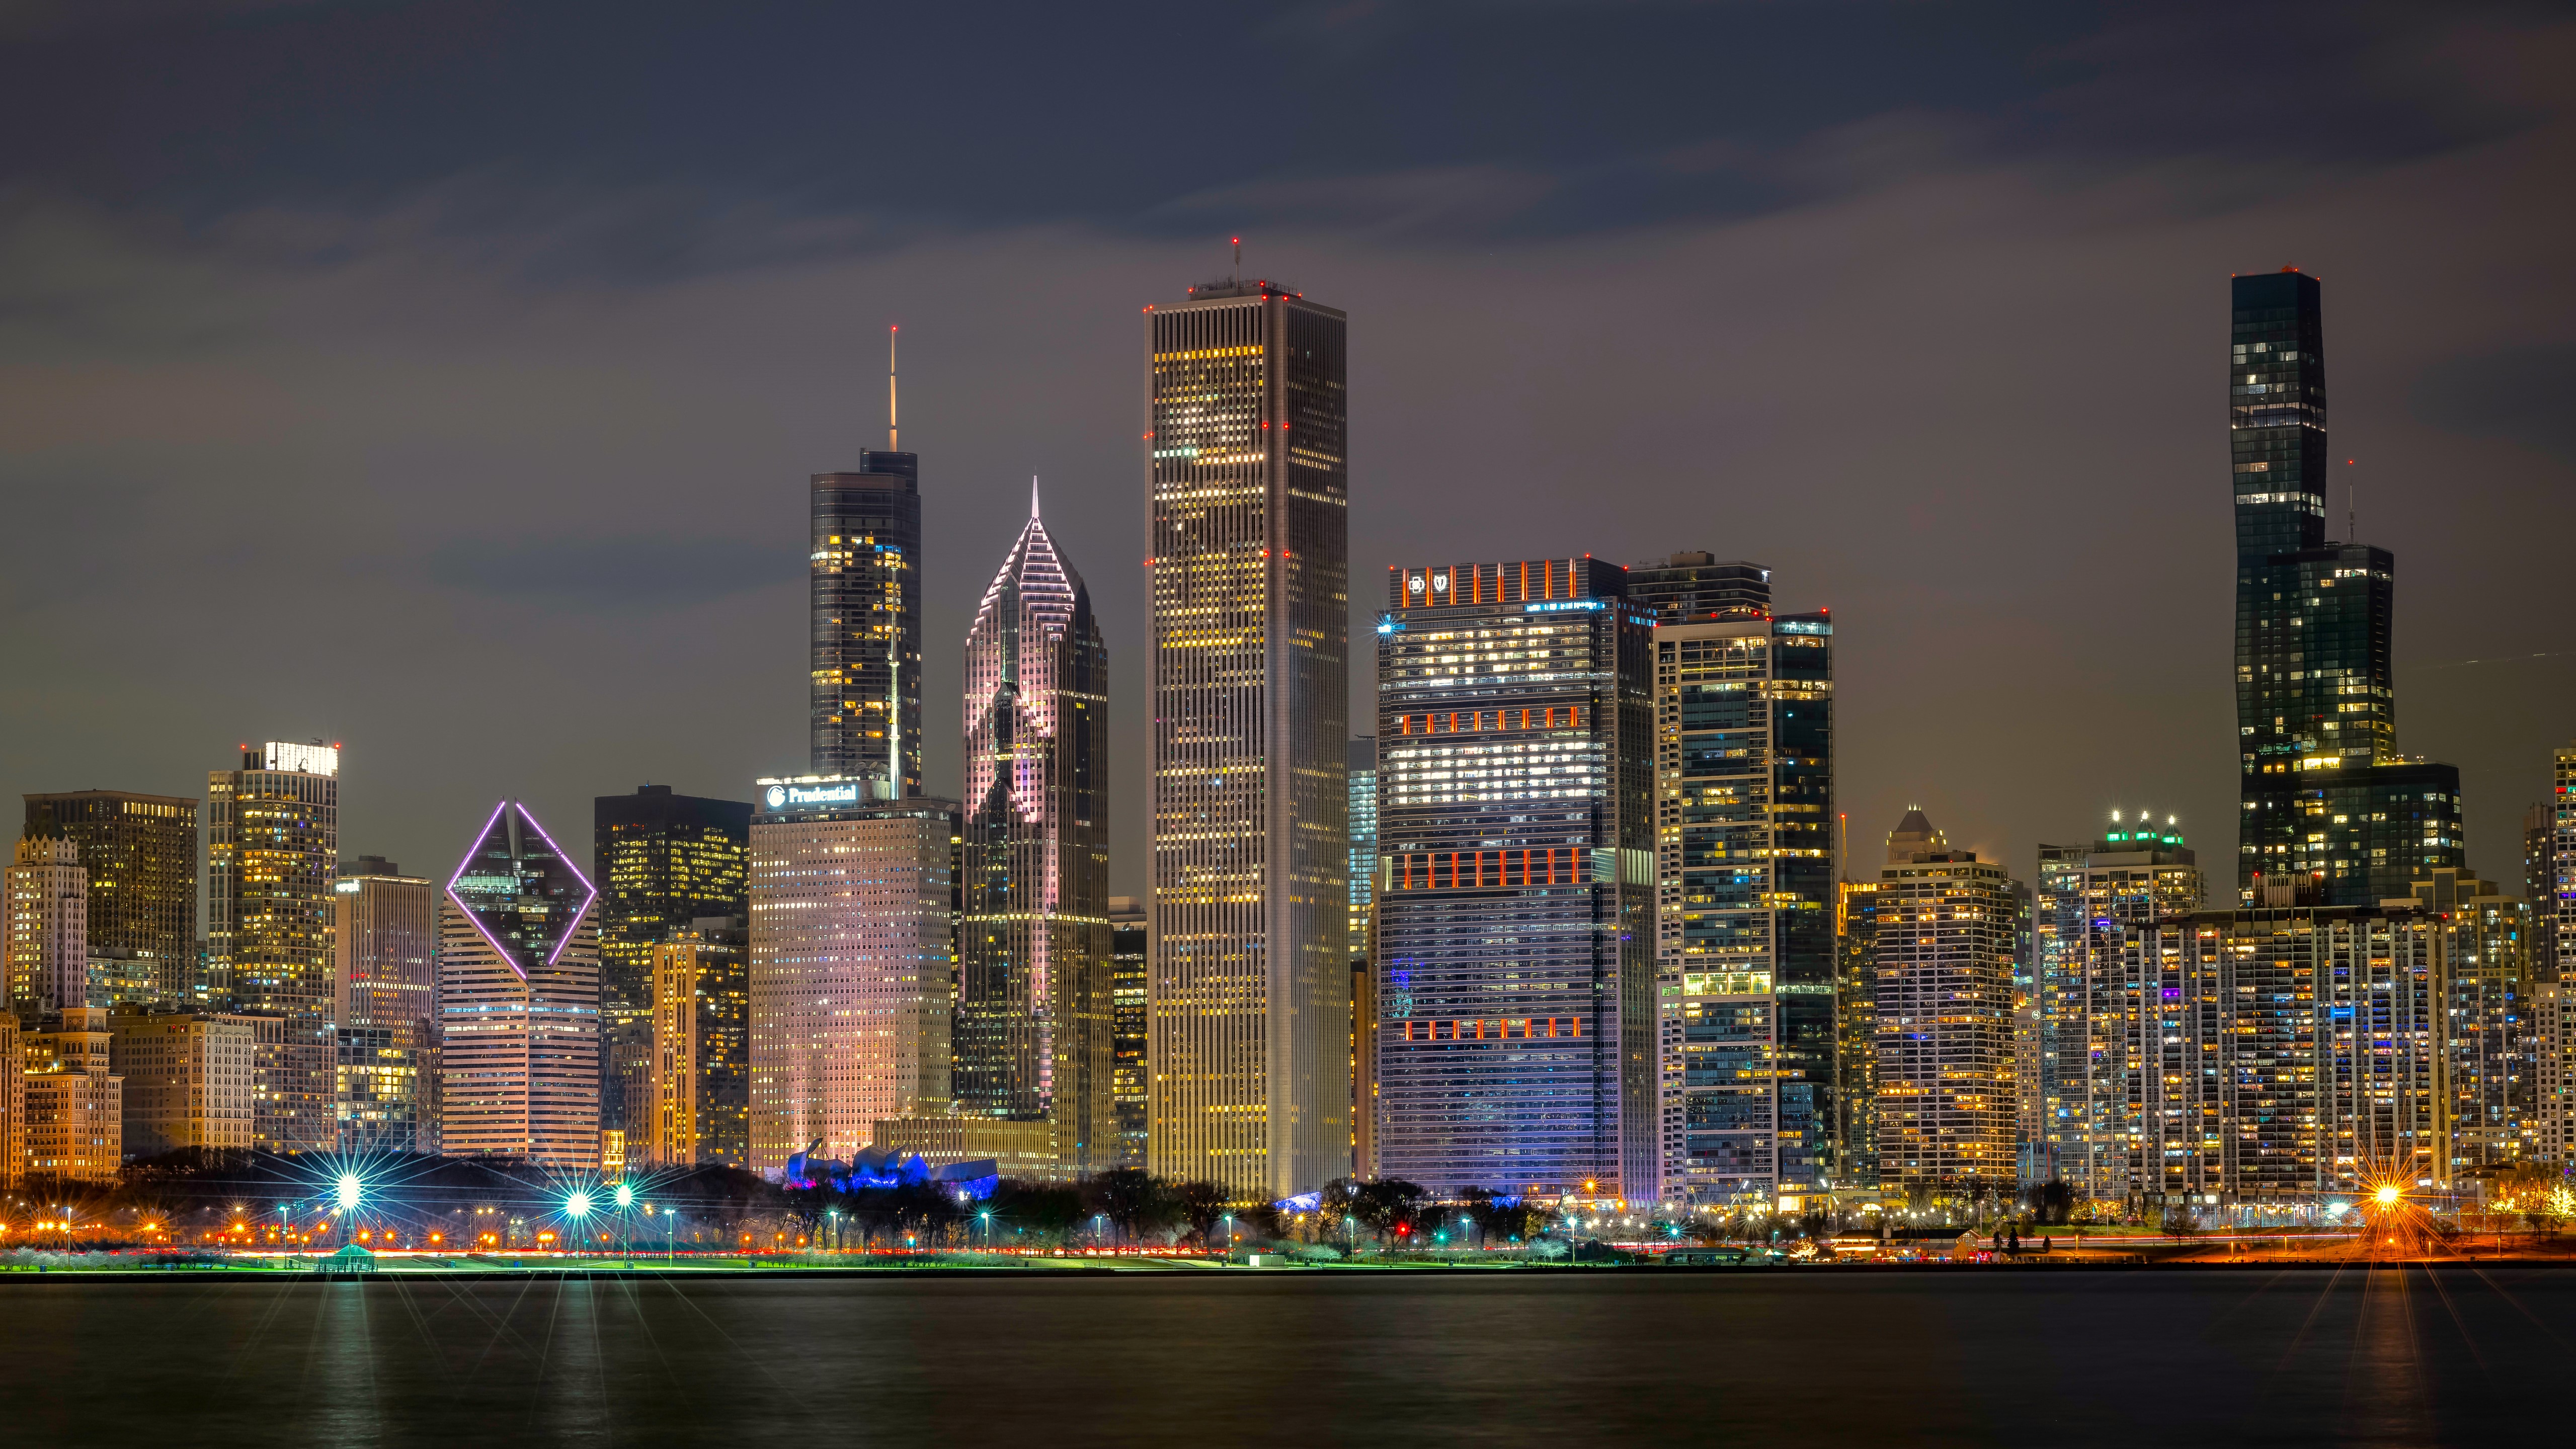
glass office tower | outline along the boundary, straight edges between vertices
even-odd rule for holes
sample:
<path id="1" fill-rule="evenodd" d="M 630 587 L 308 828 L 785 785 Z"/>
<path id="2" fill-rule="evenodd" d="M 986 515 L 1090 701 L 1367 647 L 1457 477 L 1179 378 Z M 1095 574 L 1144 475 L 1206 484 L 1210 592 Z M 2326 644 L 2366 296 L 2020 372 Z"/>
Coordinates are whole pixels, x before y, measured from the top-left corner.
<path id="1" fill-rule="evenodd" d="M 1148 1039 L 1148 928 L 1144 904 L 1134 897 L 1110 897 L 1108 916 L 1112 930 L 1112 1092 L 1117 1135 L 1116 1166 L 1142 1168 L 1147 1164 L 1148 1098 L 1146 1083 Z"/>
<path id="2" fill-rule="evenodd" d="M 1345 315 L 1268 281 L 1201 285 L 1183 305 L 1147 309 L 1153 726 L 1151 1128 L 1153 1171 L 1168 1177 L 1220 1181 L 1245 1199 L 1309 1191 L 1349 1171 L 1350 1121 L 1346 783 L 1348 621 Z"/>
<path id="3" fill-rule="evenodd" d="M 512 1156 L 569 1170 L 600 1166 L 599 968 L 594 886 L 520 802 L 507 799 L 496 806 L 446 884 L 437 967 L 440 1026 L 440 1148 L 450 1156 Z"/>
<path id="4" fill-rule="evenodd" d="M 1031 516 L 984 595 L 966 641 L 962 890 L 953 1032 L 954 1087 L 960 1110 L 978 1116 L 1051 1123 L 1058 1163 L 1084 1175 L 1113 1167 L 1111 928 L 1108 921 L 1107 658 L 1087 589 L 1038 518 L 1033 494 Z"/>
<path id="5" fill-rule="evenodd" d="M 170 1002 L 188 1001 L 196 989 L 200 800 L 110 789 L 25 795 L 26 822 L 31 831 L 46 821 L 75 847 L 88 881 L 88 943 L 92 949 L 148 962 L 158 1000 Z"/>
<path id="6" fill-rule="evenodd" d="M 908 452 L 862 451 L 859 470 L 812 474 L 810 489 L 811 772 L 817 776 L 879 779 L 893 798 L 921 794 L 921 671 L 920 562 L 922 537 L 917 455 Z"/>
<path id="7" fill-rule="evenodd" d="M 240 1012 L 279 1019 L 275 1034 L 260 1038 L 254 1137 L 259 1148 L 284 1153 L 332 1150 L 339 1140 L 336 1099 L 337 1041 L 332 1022 L 336 954 L 332 934 L 337 874 L 338 749 L 334 746 L 270 742 L 243 751 L 240 768 L 211 772 L 207 797 L 209 985 Z"/>
<path id="8" fill-rule="evenodd" d="M 1818 612 L 1774 618 L 1738 615 L 1656 626 L 1653 640 L 1658 782 L 1656 955 L 1661 1005 L 1665 1195 L 1698 1204 L 1747 1206 L 1855 1184 L 1834 1157 L 1838 1141 L 1857 1151 L 1835 1102 L 1838 977 L 1837 917 L 1844 900 L 1835 871 L 1830 619 Z"/>
<path id="9" fill-rule="evenodd" d="M 2393 555 L 2385 549 L 2327 539 L 2330 468 L 2319 283 L 2294 269 L 2233 278 L 2229 376 L 2231 456 L 2237 539 L 2236 681 L 2242 789 L 2238 883 L 2241 902 L 2253 902 L 2255 876 L 2304 875 L 2319 880 L 2326 905 L 2365 905 L 2404 893 L 2417 872 L 2460 865 L 2457 770 L 2395 754 L 2393 679 Z"/>
<path id="10" fill-rule="evenodd" d="M 641 1139 L 650 1096 L 656 947 L 703 918 L 747 916 L 745 873 L 752 806 L 747 802 L 677 795 L 668 785 L 644 785 L 629 795 L 594 797 L 594 877 L 600 889 L 598 920 L 602 1030 L 601 1126 Z"/>
<path id="11" fill-rule="evenodd" d="M 1648 700 L 1651 617 L 1626 601 L 1624 571 L 1604 561 L 1561 559 L 1392 570 L 1388 611 L 1378 624 L 1380 861 L 1376 1156 L 1379 1172 L 1448 1194 L 1465 1188 L 1653 1199 L 1659 1180 L 1652 945 L 1654 844 L 1652 722 Z"/>
<path id="12" fill-rule="evenodd" d="M 1663 560 L 1637 564 L 1627 569 L 1629 599 L 1652 610 L 1659 624 L 1767 617 L 1771 611 L 1771 570 L 1743 560 L 1719 560 L 1707 551 L 1677 551 Z"/>

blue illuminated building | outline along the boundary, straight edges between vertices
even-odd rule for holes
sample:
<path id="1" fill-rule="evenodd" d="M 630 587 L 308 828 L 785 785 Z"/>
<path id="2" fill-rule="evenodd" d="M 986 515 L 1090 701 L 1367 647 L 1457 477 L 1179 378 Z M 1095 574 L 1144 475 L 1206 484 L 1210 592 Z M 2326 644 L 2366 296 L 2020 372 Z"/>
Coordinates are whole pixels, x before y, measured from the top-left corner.
<path id="1" fill-rule="evenodd" d="M 1466 1187 L 1652 1199 L 1658 1170 L 1652 955 L 1652 729 L 1647 695 L 1651 614 L 1627 600 L 1624 569 L 1587 558 L 1400 569 L 1390 574 L 1390 608 L 1379 624 L 1377 1170 L 1446 1193 Z"/>

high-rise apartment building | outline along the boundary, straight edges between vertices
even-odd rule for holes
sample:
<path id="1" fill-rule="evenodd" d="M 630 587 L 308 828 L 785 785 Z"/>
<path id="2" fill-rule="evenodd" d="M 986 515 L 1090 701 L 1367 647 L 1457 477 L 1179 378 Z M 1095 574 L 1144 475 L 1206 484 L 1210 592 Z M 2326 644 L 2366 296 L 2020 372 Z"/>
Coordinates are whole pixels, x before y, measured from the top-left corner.
<path id="1" fill-rule="evenodd" d="M 2576 965 L 2576 742 L 2554 752 L 2551 793 L 2545 804 L 2548 814 L 2544 892 L 2535 896 L 2535 934 L 2543 941 L 2537 994 L 2549 1003 L 2542 1013 L 2542 1101 L 2538 1136 L 2542 1157 L 2565 1164 L 2576 1158 L 2576 983 L 2569 982 L 2570 965 Z"/>
<path id="2" fill-rule="evenodd" d="M 1378 799 L 1377 740 L 1372 736 L 1360 736 L 1351 740 L 1347 763 L 1349 861 L 1346 873 L 1350 903 L 1347 932 L 1354 960 L 1372 955 L 1378 848 Z"/>
<path id="3" fill-rule="evenodd" d="M 448 1155 L 520 1158 L 562 1169 L 595 1169 L 600 1165 L 599 1090 L 599 969 L 594 886 L 520 801 L 504 799 L 487 819 L 445 886 L 437 964 L 440 1026 L 438 1128 L 441 1150 Z"/>
<path id="4" fill-rule="evenodd" d="M 1660 1007 L 1664 1195 L 1694 1204 L 1750 1206 L 1863 1183 L 1835 1155 L 1843 1111 L 1837 1103 L 1837 1000 L 1845 973 L 1838 962 L 1837 816 L 1833 797 L 1831 622 L 1823 612 L 1772 617 L 1762 602 L 1691 608 L 1692 621 L 1657 623 L 1653 636 L 1656 912 L 1653 933 Z"/>
<path id="5" fill-rule="evenodd" d="M 2064 1181 L 2078 1198 L 2102 1197 L 2125 1170 L 2127 1107 L 2123 1059 L 2127 1014 L 2140 1009 L 2138 966 L 2125 926 L 2190 915 L 2203 907 L 2205 885 L 2195 854 L 2171 817 L 2160 827 L 2143 812 L 2126 821 L 2115 811 L 2105 835 L 2083 846 L 2040 845 L 2034 911 L 2037 1078 L 2025 1088 L 2037 1099 L 2038 1126 L 2025 1176 L 2036 1182 Z"/>
<path id="6" fill-rule="evenodd" d="M 654 948 L 701 917 L 747 915 L 745 875 L 750 803 L 679 795 L 667 786 L 645 785 L 630 795 L 596 797 L 594 811 L 594 877 L 599 887 L 602 1073 L 601 1123 L 604 1130 L 627 1130 L 632 1141 L 641 1141 L 653 1054 Z"/>
<path id="7" fill-rule="evenodd" d="M 1742 560 L 1720 561 L 1706 551 L 1679 551 L 1665 559 L 1632 565 L 1627 571 L 1629 599 L 1653 612 L 1659 625 L 1767 618 L 1772 606 L 1770 569 Z"/>
<path id="8" fill-rule="evenodd" d="M 15 843 L 12 862 L 0 878 L 0 896 L 5 896 L 7 1008 L 31 1024 L 50 1011 L 88 1005 L 87 877 L 74 844 L 57 833 L 35 833 L 43 827 L 33 827 Z"/>
<path id="9" fill-rule="evenodd" d="M 1378 631 L 1379 852 L 1376 1154 L 1379 1172 L 1447 1193 L 1466 1188 L 1654 1199 L 1659 1179 L 1653 961 L 1653 724 L 1649 699 L 1652 618 L 1626 601 L 1623 569 L 1588 557 L 1394 569 Z"/>
<path id="10" fill-rule="evenodd" d="M 262 1046 L 254 1132 L 257 1146 L 276 1152 L 328 1151 L 338 1140 L 333 1026 L 335 949 L 331 938 L 338 859 L 338 747 L 270 742 L 243 752 L 239 769 L 211 772 L 207 799 L 209 968 L 211 993 L 239 1012 L 276 1017 L 281 1025 L 274 1042 Z"/>
<path id="11" fill-rule="evenodd" d="M 132 963 L 154 982 L 151 998 L 172 1003 L 189 999 L 198 985 L 199 800 L 108 789 L 25 795 L 26 819 L 31 831 L 45 825 L 73 844 L 87 877 L 88 943 L 92 953 Z"/>
<path id="12" fill-rule="evenodd" d="M 1107 914 L 1111 925 L 1112 1057 L 1112 1091 L 1117 1137 L 1116 1167 L 1144 1168 L 1147 1164 L 1148 1126 L 1147 1056 L 1149 1039 L 1147 914 L 1141 901 L 1133 897 L 1112 896 Z"/>
<path id="13" fill-rule="evenodd" d="M 245 1150 L 253 1145 L 256 1033 L 250 1020 L 209 1013 L 155 1010 L 114 1012 L 107 1017 L 109 1071 L 120 1079 L 123 1152 L 139 1160 L 184 1149 Z"/>
<path id="14" fill-rule="evenodd" d="M 1379 1093 L 1377 1068 L 1376 885 L 1378 845 L 1376 740 L 1372 735 L 1353 738 L 1347 764 L 1350 855 L 1347 878 L 1350 902 L 1348 937 L 1351 956 L 1350 1064 L 1352 1087 L 1351 1115 L 1352 1177 L 1364 1179 L 1377 1176 L 1375 1128 Z"/>
<path id="15" fill-rule="evenodd" d="M 63 1008 L 45 1026 L 22 1032 L 25 1163 L 29 1177 L 114 1183 L 123 1158 L 122 1079 L 112 1071 L 107 1011 L 75 1005 Z"/>
<path id="16" fill-rule="evenodd" d="M 1108 691 L 1106 651 L 1085 584 L 1038 518 L 1033 490 L 1032 513 L 979 604 L 965 647 L 963 877 L 953 1029 L 954 1093 L 964 1113 L 1007 1120 L 1052 1122 L 1059 1162 L 1075 1173 L 1101 1172 L 1114 1164 L 1111 942 L 1108 918 Z"/>
<path id="17" fill-rule="evenodd" d="M 2395 753 L 2393 666 L 2393 556 L 2385 549 L 2326 539 L 2329 467 L 2320 288 L 2314 277 L 2286 270 L 2233 278 L 2229 396 L 2237 546 L 2236 681 L 2242 784 L 2238 884 L 2241 903 L 2252 903 L 2256 876 L 2304 875 L 2320 882 L 2326 904 L 2363 905 L 2403 893 L 2414 874 L 2462 865 L 2457 770 Z"/>
<path id="18" fill-rule="evenodd" d="M 418 1152 L 434 1150 L 437 1072 L 436 955 L 440 913 L 438 888 L 431 879 L 404 875 L 394 863 L 375 855 L 346 864 L 334 888 L 335 1007 L 336 1049 L 334 1089 L 341 1149 L 350 1152 Z"/>
<path id="19" fill-rule="evenodd" d="M 844 1159 L 869 1144 L 876 1121 L 947 1110 L 952 1103 L 950 1026 L 952 841 L 958 832 L 956 803 L 927 797 L 872 799 L 880 780 L 765 780 L 752 827 L 748 873 L 751 1167 L 773 1174 L 797 1151 Z"/>
<path id="20" fill-rule="evenodd" d="M 1832 1106 L 1832 1143 L 1837 1181 L 1873 1190 L 1878 1180 L 1875 1051 L 1876 1037 L 1876 985 L 1870 932 L 1877 881 L 1838 880 L 1836 888 L 1835 1051 Z M 1838 869 L 1848 870 L 1845 819 L 1838 811 L 1836 832 Z"/>
<path id="21" fill-rule="evenodd" d="M 1346 317 L 1279 284 L 1236 281 L 1195 287 L 1186 303 L 1146 311 L 1152 640 L 1152 1169 L 1163 1176 L 1220 1181 L 1246 1200 L 1307 1191 L 1347 1172 L 1349 1140 L 1346 752 L 1348 672 Z"/>
<path id="22" fill-rule="evenodd" d="M 629 1134 L 637 1159 L 676 1168 L 711 1162 L 739 1169 L 749 1168 L 749 940 L 745 917 L 703 917 L 687 928 L 670 933 L 654 947 L 650 1069 L 646 1079 L 648 1107 Z"/>
<path id="23" fill-rule="evenodd" d="M 810 770 L 816 776 L 886 781 L 895 798 L 922 792 L 921 513 L 917 454 L 890 451 L 862 451 L 858 470 L 812 474 L 810 486 Z"/>
<path id="24" fill-rule="evenodd" d="M 2529 950 L 2533 917 L 2531 903 L 2467 872 L 2444 869 L 2414 881 L 2408 896 L 2381 903 L 2392 908 L 2410 904 L 2429 924 L 2439 1037 L 2436 1067 L 2437 1118 L 2448 1157 L 2439 1175 L 2454 1182 L 2536 1158 L 2541 1116 L 2541 1039 Z"/>
<path id="25" fill-rule="evenodd" d="M 1973 1190 L 1978 1185 L 2009 1190 L 2016 1179 L 2017 1094 L 2014 1090 L 2011 991 L 2019 910 L 2014 883 L 2003 867 L 1951 847 L 1920 810 L 1910 809 L 1888 837 L 1887 861 L 1870 902 L 1872 953 L 1877 995 L 1876 1072 L 1880 1172 L 1889 1189 Z"/>

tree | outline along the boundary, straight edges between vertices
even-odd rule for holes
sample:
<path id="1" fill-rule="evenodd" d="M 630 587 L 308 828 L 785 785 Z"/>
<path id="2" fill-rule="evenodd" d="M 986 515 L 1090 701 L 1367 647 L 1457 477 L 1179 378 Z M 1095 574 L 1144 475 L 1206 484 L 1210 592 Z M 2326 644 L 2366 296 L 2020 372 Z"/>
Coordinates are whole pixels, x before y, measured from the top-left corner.
<path id="1" fill-rule="evenodd" d="M 1089 1184 L 1092 1209 L 1107 1218 L 1110 1223 L 1131 1236 L 1169 1223 L 1178 1213 L 1170 1185 L 1138 1168 L 1117 1168 L 1094 1177 Z"/>
<path id="2" fill-rule="evenodd" d="M 983 1209 L 992 1213 L 992 1221 L 1006 1234 L 1013 1232 L 1060 1244 L 1086 1214 L 1082 1192 L 1072 1185 L 1003 1179 Z"/>
<path id="3" fill-rule="evenodd" d="M 1187 1222 L 1193 1235 L 1203 1246 L 1214 1245 L 1213 1233 L 1218 1223 L 1226 1216 L 1230 1194 L 1222 1184 L 1202 1180 L 1182 1182 L 1170 1188 L 1170 1199 L 1181 1218 Z"/>

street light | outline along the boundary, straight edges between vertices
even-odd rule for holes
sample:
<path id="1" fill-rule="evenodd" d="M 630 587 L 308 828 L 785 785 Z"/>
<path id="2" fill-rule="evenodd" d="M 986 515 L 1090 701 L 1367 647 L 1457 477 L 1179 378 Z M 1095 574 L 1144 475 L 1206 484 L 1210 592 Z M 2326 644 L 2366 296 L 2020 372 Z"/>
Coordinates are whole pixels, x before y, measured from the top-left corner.
<path id="1" fill-rule="evenodd" d="M 591 1194 L 586 1190 L 576 1190 L 568 1196 L 565 1206 L 567 1215 L 573 1219 L 577 1229 L 592 1210 L 594 1204 Z M 579 1241 L 577 1234 L 571 1241 Z"/>

